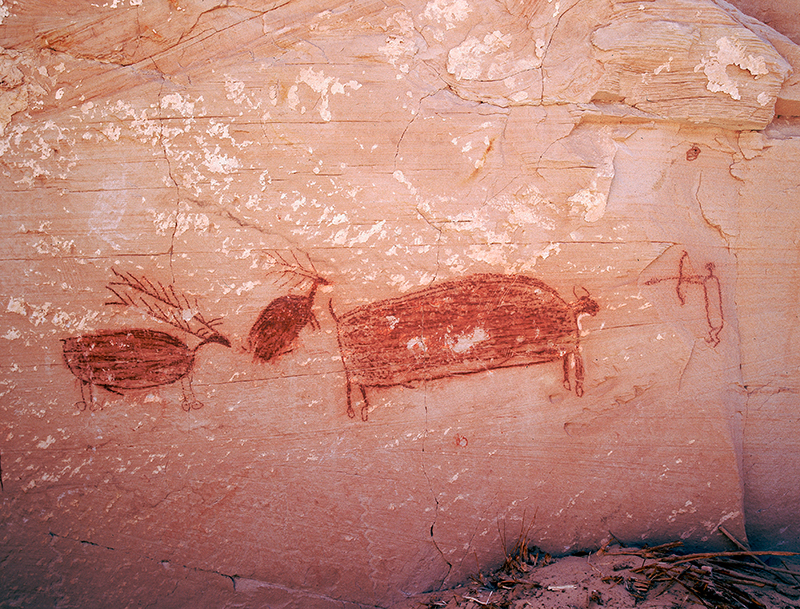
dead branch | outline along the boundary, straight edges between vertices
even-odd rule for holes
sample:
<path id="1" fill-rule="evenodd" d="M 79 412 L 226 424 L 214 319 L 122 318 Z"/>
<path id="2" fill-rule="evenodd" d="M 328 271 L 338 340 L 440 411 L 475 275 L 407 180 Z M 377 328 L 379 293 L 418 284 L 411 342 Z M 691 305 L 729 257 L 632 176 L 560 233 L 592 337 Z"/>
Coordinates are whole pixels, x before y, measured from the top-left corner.
<path id="1" fill-rule="evenodd" d="M 106 302 L 107 305 L 129 306 L 141 310 L 151 317 L 204 340 L 219 333 L 216 328 L 222 322 L 220 317 L 206 319 L 200 310 L 197 299 L 176 291 L 173 284 L 164 285 L 160 282 L 154 283 L 145 276 L 139 277 L 129 272 L 121 272 L 112 268 L 115 279 L 106 286 L 116 299 Z"/>

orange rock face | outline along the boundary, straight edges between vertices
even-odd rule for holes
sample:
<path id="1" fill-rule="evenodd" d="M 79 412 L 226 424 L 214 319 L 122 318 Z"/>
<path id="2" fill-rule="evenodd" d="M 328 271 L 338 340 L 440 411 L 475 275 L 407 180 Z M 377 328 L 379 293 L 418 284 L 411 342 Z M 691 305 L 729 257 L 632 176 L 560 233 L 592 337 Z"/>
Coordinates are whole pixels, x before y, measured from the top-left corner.
<path id="1" fill-rule="evenodd" d="M 445 0 L 393 2 L 202 2 L 198 0 L 110 0 L 102 4 L 0 1 L 0 176 L 4 270 L 0 306 L 0 469 L 2 512 L 1 602 L 16 606 L 172 605 L 326 607 L 390 606 L 411 594 L 456 584 L 503 559 L 502 541 L 529 527 L 531 541 L 554 555 L 595 548 L 613 537 L 631 545 L 681 540 L 691 547 L 722 549 L 730 543 L 719 527 L 754 546 L 800 550 L 798 471 L 796 298 L 800 137 L 800 57 L 793 14 L 774 4 L 696 0 L 516 2 Z"/>

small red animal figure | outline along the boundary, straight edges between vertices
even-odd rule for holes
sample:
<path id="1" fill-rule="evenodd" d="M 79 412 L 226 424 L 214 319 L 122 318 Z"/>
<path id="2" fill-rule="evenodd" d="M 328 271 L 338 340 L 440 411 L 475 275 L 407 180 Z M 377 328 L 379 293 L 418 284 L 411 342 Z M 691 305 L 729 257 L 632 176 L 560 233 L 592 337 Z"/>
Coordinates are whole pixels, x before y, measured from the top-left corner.
<path id="1" fill-rule="evenodd" d="M 193 395 L 189 376 L 194 366 L 196 350 L 207 344 L 215 343 L 230 347 L 228 339 L 219 334 L 213 334 L 191 349 L 182 341 L 168 333 L 147 329 L 130 329 L 117 331 L 108 331 L 62 339 L 65 361 L 71 372 L 81 381 L 81 401 L 75 405 L 82 411 L 94 404 L 93 387 L 98 386 L 112 393 L 120 395 L 125 391 L 151 388 L 181 381 L 184 394 L 182 404 L 183 410 L 198 409 L 203 406 Z"/>
<path id="2" fill-rule="evenodd" d="M 450 281 L 397 298 L 383 300 L 359 307 L 337 318 L 331 306 L 331 312 L 338 325 L 338 339 L 346 375 L 347 411 L 351 418 L 355 416 L 352 401 L 352 388 L 356 386 L 362 397 L 361 419 L 367 420 L 369 405 L 366 388 L 395 386 L 506 367 L 524 366 L 562 359 L 564 388 L 571 390 L 570 371 L 574 365 L 575 391 L 578 396 L 583 396 L 584 369 L 580 354 L 578 318 L 585 314 L 594 316 L 599 310 L 597 303 L 587 295 L 572 303 L 563 301 L 554 290 L 539 280 L 521 275 L 479 274 Z"/>
<path id="3" fill-rule="evenodd" d="M 301 330 L 309 323 L 318 330 L 319 324 L 313 313 L 312 308 L 318 285 L 328 285 L 328 281 L 319 276 L 309 257 L 308 262 L 310 269 L 306 269 L 292 252 L 294 262 L 288 260 L 276 252 L 271 255 L 278 265 L 285 268 L 279 272 L 303 280 L 310 280 L 312 284 L 308 295 L 289 295 L 276 298 L 263 309 L 249 332 L 246 350 L 251 353 L 256 361 L 266 363 L 283 354 L 290 352 Z"/>
<path id="4" fill-rule="evenodd" d="M 193 395 L 190 378 L 197 350 L 204 345 L 215 343 L 230 348 L 230 341 L 216 330 L 219 319 L 206 320 L 198 310 L 197 299 L 191 300 L 168 285 L 113 270 L 116 279 L 107 286 L 116 298 L 105 304 L 129 306 L 141 309 L 154 318 L 200 339 L 200 343 L 192 349 L 183 341 L 166 332 L 140 328 L 106 331 L 63 339 L 63 355 L 68 368 L 81 382 L 81 401 L 75 405 L 81 410 L 94 407 L 93 386 L 99 386 L 117 395 L 130 390 L 151 388 L 181 381 L 183 390 L 182 407 L 186 410 L 202 408 L 202 404 Z"/>

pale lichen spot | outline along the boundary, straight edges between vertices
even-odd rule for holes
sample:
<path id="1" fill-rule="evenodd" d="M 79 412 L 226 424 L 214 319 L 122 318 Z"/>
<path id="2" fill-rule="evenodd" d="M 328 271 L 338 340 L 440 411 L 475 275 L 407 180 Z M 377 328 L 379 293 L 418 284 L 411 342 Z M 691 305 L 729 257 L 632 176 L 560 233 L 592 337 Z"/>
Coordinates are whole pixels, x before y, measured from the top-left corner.
<path id="1" fill-rule="evenodd" d="M 583 213 L 584 219 L 588 222 L 595 222 L 602 218 L 605 213 L 607 198 L 606 194 L 599 191 L 595 188 L 586 188 L 577 192 L 568 198 L 568 202 Z"/>
<path id="2" fill-rule="evenodd" d="M 470 334 L 464 333 L 454 338 L 446 337 L 446 343 L 452 352 L 459 354 L 471 350 L 475 345 L 488 339 L 489 335 L 484 328 L 476 327 Z"/>
<path id="3" fill-rule="evenodd" d="M 448 30 L 456 27 L 459 22 L 466 20 L 472 10 L 467 0 L 432 0 L 427 3 L 422 16 L 430 21 L 443 22 Z"/>
<path id="4" fill-rule="evenodd" d="M 245 83 L 226 74 L 224 86 L 226 93 L 226 98 L 234 102 L 235 104 L 240 105 L 249 100 L 245 94 Z"/>
<path id="5" fill-rule="evenodd" d="M 204 156 L 205 158 L 202 164 L 212 172 L 220 174 L 229 174 L 241 166 L 240 161 L 234 157 L 229 156 L 220 152 L 221 148 L 217 145 L 214 151 L 204 150 Z"/>
<path id="6" fill-rule="evenodd" d="M 427 351 L 424 339 L 421 337 L 414 337 L 407 342 L 407 349 L 410 351 L 423 353 Z"/>
<path id="7" fill-rule="evenodd" d="M 754 77 L 769 74 L 764 57 L 747 54 L 745 48 L 737 42 L 732 41 L 726 37 L 721 37 L 716 42 L 717 50 L 709 52 L 694 69 L 695 73 L 702 70 L 708 79 L 707 87 L 708 91 L 725 93 L 735 100 L 741 100 L 741 94 L 737 85 L 727 71 L 727 66 L 735 66 L 744 71 L 748 71 Z"/>
<path id="8" fill-rule="evenodd" d="M 511 36 L 496 30 L 487 34 L 481 40 L 471 35 L 460 45 L 450 50 L 447 61 L 447 71 L 458 80 L 474 80 L 480 78 L 483 73 L 485 59 L 504 49 L 509 49 L 512 43 Z"/>
<path id="9" fill-rule="evenodd" d="M 6 312 L 15 313 L 25 316 L 27 315 L 24 298 L 19 298 L 11 297 L 7 306 Z"/>
<path id="10" fill-rule="evenodd" d="M 347 88 L 354 90 L 360 89 L 363 86 L 355 80 L 351 80 L 346 83 L 341 83 L 338 78 L 326 76 L 322 70 L 316 72 L 313 68 L 309 67 L 300 72 L 296 80 L 297 85 L 304 84 L 320 95 L 319 105 L 319 112 L 322 120 L 328 122 L 332 120 L 332 114 L 330 108 L 329 89 L 331 94 L 344 94 Z M 290 97 L 293 93 L 294 97 L 290 102 L 290 107 L 295 107 L 299 102 L 299 98 L 297 88 L 293 86 L 289 91 Z"/>
<path id="11" fill-rule="evenodd" d="M 15 328 L 11 328 L 1 337 L 7 340 L 13 340 L 20 339 L 21 335 L 20 331 Z"/>
<path id="12" fill-rule="evenodd" d="M 194 115 L 195 103 L 190 101 L 182 96 L 178 93 L 172 93 L 162 97 L 159 103 L 159 107 L 162 109 L 166 109 L 173 110 L 185 117 L 193 117 Z"/>
<path id="13" fill-rule="evenodd" d="M 48 435 L 48 437 L 37 444 L 37 448 L 46 448 L 48 447 L 56 441 L 54 437 L 50 435 Z"/>
<path id="14" fill-rule="evenodd" d="M 417 54 L 419 49 L 417 43 L 409 36 L 398 36 L 394 35 L 386 37 L 385 44 L 378 47 L 378 51 L 384 56 L 391 65 L 399 69 L 405 74 L 409 71 L 407 60 Z"/>

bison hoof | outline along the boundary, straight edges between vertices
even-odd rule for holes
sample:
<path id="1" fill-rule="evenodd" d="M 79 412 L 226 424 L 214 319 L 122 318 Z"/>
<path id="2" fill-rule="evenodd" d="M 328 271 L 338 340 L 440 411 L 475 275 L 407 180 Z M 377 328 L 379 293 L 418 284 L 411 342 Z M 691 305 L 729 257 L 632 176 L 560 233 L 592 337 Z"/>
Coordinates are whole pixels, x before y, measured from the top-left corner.
<path id="1" fill-rule="evenodd" d="M 87 408 L 87 404 L 83 401 L 79 401 L 75 403 L 75 407 L 81 412 L 85 411 Z"/>
<path id="2" fill-rule="evenodd" d="M 195 400 L 190 400 L 192 401 L 187 400 L 187 401 L 182 402 L 182 409 L 187 412 L 191 410 L 198 410 L 203 408 L 203 403 L 199 401 Z"/>

